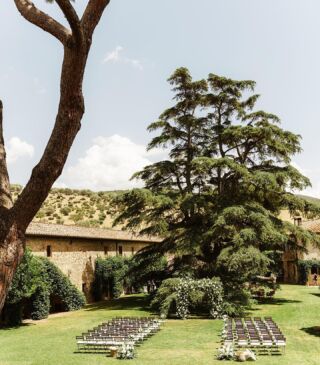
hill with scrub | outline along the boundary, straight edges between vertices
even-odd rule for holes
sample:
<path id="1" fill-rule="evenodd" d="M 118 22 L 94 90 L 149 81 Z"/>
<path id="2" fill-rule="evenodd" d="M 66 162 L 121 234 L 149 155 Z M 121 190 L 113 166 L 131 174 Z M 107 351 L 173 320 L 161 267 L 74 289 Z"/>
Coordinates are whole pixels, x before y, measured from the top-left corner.
<path id="1" fill-rule="evenodd" d="M 120 193 L 120 191 L 107 191 L 95 192 L 88 190 L 80 190 L 65 188 L 53 188 L 48 197 L 34 219 L 34 222 L 71 225 L 77 225 L 91 227 L 112 228 L 112 218 L 110 210 L 110 201 L 115 195 Z M 14 201 L 18 197 L 23 187 L 19 185 L 12 185 L 11 189 Z"/>
<path id="2" fill-rule="evenodd" d="M 298 197 L 299 197 L 306 200 L 307 201 L 314 204 L 315 205 L 319 207 L 320 207 L 320 199 L 318 198 L 308 196 L 299 194 Z"/>
<path id="3" fill-rule="evenodd" d="M 65 188 L 53 188 L 45 202 L 33 220 L 36 222 L 71 225 L 77 225 L 91 227 L 112 228 L 112 215 L 110 209 L 110 200 L 116 195 L 124 191 L 106 191 L 94 192 L 90 190 L 81 190 Z M 320 207 L 320 199 L 303 195 L 298 196 Z M 12 185 L 12 189 L 13 199 L 17 198 L 22 189 L 21 185 Z"/>

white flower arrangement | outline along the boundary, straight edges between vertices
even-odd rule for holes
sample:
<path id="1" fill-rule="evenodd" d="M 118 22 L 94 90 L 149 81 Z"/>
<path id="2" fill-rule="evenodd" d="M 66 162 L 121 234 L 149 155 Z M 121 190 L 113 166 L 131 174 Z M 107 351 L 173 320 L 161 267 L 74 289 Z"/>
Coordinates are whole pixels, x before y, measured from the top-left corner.
<path id="1" fill-rule="evenodd" d="M 177 299 L 176 303 L 177 309 L 177 316 L 183 319 L 187 319 L 189 312 L 189 302 L 190 292 L 196 290 L 200 290 L 205 293 L 209 300 L 210 306 L 209 310 L 211 318 L 218 318 L 222 317 L 223 313 L 223 289 L 221 284 L 211 279 L 207 279 L 195 280 L 189 278 L 180 279 L 180 282 L 177 288 Z"/>
<path id="2" fill-rule="evenodd" d="M 132 359 L 135 357 L 135 353 L 134 346 L 133 344 L 125 343 L 120 347 L 120 348 L 118 352 L 117 357 L 119 359 Z"/>
<path id="3" fill-rule="evenodd" d="M 234 348 L 232 344 L 226 344 L 218 349 L 217 359 L 220 360 L 230 360 L 234 359 L 235 354 L 234 353 Z"/>

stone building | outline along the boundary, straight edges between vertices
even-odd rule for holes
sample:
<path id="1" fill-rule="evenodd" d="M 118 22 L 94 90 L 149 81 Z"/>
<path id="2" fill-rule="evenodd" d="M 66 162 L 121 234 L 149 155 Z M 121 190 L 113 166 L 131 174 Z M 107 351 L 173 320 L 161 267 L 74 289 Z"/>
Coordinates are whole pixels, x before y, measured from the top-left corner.
<path id="1" fill-rule="evenodd" d="M 283 280 L 286 283 L 299 283 L 299 275 L 297 261 L 300 260 L 311 260 L 320 261 L 320 248 L 315 245 L 310 244 L 307 248 L 307 252 L 298 252 L 295 250 L 285 250 L 283 257 L 283 271 L 284 275 Z M 317 234 L 320 234 L 320 220 L 309 220 L 305 219 L 301 216 L 291 217 L 288 211 L 282 211 L 280 217 L 284 220 L 288 221 L 305 229 Z M 316 272 L 311 271 L 309 275 L 308 281 L 307 285 L 313 285 L 312 277 L 314 273 L 320 274 L 316 268 Z M 320 279 L 319 282 L 320 285 Z"/>
<path id="2" fill-rule="evenodd" d="M 72 283 L 76 285 L 79 290 L 83 291 L 90 302 L 90 290 L 94 275 L 95 258 L 119 255 L 122 256 L 131 256 L 147 245 L 161 242 L 161 239 L 153 237 L 139 235 L 123 231 L 107 229 L 60 225 L 40 223 L 31 223 L 27 230 L 27 246 L 35 255 L 47 257 L 62 270 L 63 273 L 69 277 Z"/>

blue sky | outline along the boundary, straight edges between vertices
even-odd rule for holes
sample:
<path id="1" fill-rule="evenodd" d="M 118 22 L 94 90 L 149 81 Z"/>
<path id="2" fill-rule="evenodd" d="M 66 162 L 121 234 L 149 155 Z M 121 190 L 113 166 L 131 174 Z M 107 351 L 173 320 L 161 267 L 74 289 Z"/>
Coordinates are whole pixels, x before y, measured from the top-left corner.
<path id="1" fill-rule="evenodd" d="M 307 193 L 320 197 L 320 145 L 318 141 L 320 116 L 320 40 L 320 2 L 316 0 L 130 0 L 112 0 L 95 34 L 86 74 L 84 87 L 86 111 L 81 130 L 73 147 L 63 175 L 57 185 L 100 190 L 131 187 L 128 179 L 132 172 L 142 167 L 148 162 L 161 156 L 162 150 L 147 154 L 144 148 L 150 138 L 145 128 L 170 104 L 172 95 L 166 79 L 178 67 L 187 66 L 195 78 L 204 78 L 211 72 L 238 79 L 254 79 L 257 83 L 257 92 L 262 95 L 258 106 L 281 117 L 283 127 L 302 135 L 303 152 L 294 158 L 294 163 L 312 180 L 313 188 Z M 5 107 L 5 136 L 8 148 L 10 176 L 13 183 L 26 183 L 32 168 L 40 157 L 52 127 L 57 109 L 62 51 L 61 45 L 52 37 L 24 20 L 17 11 L 13 1 L 2 1 L 0 8 L 0 95 Z M 42 0 L 36 0 L 35 4 L 58 19 L 64 21 L 56 6 L 47 4 Z M 86 0 L 77 0 L 75 4 L 79 12 L 83 10 Z"/>

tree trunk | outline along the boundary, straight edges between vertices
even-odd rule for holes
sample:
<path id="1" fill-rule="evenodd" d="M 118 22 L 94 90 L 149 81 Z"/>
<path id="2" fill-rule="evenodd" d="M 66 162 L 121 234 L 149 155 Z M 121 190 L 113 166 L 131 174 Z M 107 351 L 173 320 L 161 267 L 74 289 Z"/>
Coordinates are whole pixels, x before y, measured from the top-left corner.
<path id="1" fill-rule="evenodd" d="M 25 239 L 24 234 L 17 229 L 17 225 L 13 224 L 10 228 L 0 231 L 1 242 L 0 247 L 0 305 L 1 311 L 4 305 L 6 296 L 8 292 L 14 274 L 22 258 L 24 252 L 25 244 Z M 4 226 L 3 221 L 1 226 Z"/>
<path id="2" fill-rule="evenodd" d="M 84 102 L 82 92 L 82 87 L 83 75 L 88 53 L 88 49 L 72 49 L 66 48 L 62 70 L 60 87 L 61 91 L 61 95 L 58 112 L 54 129 L 41 159 L 37 166 L 33 169 L 31 177 L 25 188 L 19 196 L 13 208 L 13 213 L 17 220 L 19 227 L 24 231 L 38 211 L 46 198 L 53 184 L 60 175 L 64 166 L 71 146 L 81 126 L 81 120 L 84 113 Z"/>
<path id="3" fill-rule="evenodd" d="M 3 221 L 1 225 L 4 228 L 0 232 L 0 249 L 0 312 L 3 307 L 10 283 L 24 252 L 25 242 L 25 232 L 29 224 L 40 208 L 47 196 L 54 182 L 60 175 L 67 158 L 68 153 L 76 135 L 80 128 L 80 122 L 84 112 L 84 104 L 82 92 L 82 85 L 83 75 L 87 58 L 87 49 L 72 49 L 66 48 L 62 70 L 61 79 L 61 97 L 55 126 L 48 144 L 42 158 L 38 164 L 33 170 L 31 178 L 11 210 L 10 217 Z"/>
<path id="4" fill-rule="evenodd" d="M 24 18 L 57 38 L 64 45 L 64 55 L 60 83 L 60 102 L 54 127 L 42 157 L 38 164 L 34 167 L 30 179 L 15 203 L 12 202 L 2 130 L 2 105 L 0 101 L 0 313 L 3 307 L 13 276 L 22 258 L 25 247 L 25 231 L 47 197 L 52 185 L 60 175 L 65 164 L 68 154 L 81 125 L 81 120 L 84 113 L 84 100 L 82 92 L 83 78 L 93 33 L 104 11 L 110 0 L 89 0 L 81 21 L 76 13 L 69 0 L 56 0 L 56 4 L 61 8 L 72 30 L 67 29 L 48 15 L 42 12 L 29 0 L 14 0 L 18 10 Z"/>

